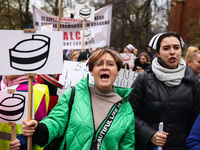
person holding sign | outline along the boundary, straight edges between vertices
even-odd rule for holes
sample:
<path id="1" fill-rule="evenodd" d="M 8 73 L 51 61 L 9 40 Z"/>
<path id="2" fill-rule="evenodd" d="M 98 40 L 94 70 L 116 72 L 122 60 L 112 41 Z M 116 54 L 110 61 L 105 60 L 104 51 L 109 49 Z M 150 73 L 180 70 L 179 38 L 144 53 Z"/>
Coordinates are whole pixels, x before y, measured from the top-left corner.
<path id="1" fill-rule="evenodd" d="M 124 49 L 124 53 L 128 54 L 126 55 L 130 54 L 134 54 L 133 58 L 134 56 L 133 60 L 134 58 L 133 62 L 125 63 L 125 65 L 123 67 L 128 70 L 132 70 L 134 67 L 134 62 L 137 57 L 136 56 L 134 52 L 133 53 L 134 49 L 136 49 L 132 44 L 128 44 Z"/>
<path id="2" fill-rule="evenodd" d="M 200 87 L 199 83 L 198 78 L 194 73 L 190 67 L 186 65 L 185 61 L 181 57 L 183 49 L 184 43 L 181 37 L 177 33 L 173 32 L 165 32 L 156 35 L 152 38 L 149 44 L 153 49 L 157 50 L 158 57 L 153 59 L 152 64 L 147 68 L 145 72 L 140 73 L 132 85 L 133 91 L 130 96 L 129 100 L 133 108 L 136 120 L 135 124 L 136 128 L 135 141 L 136 139 L 136 150 L 153 150 L 155 146 L 159 146 L 166 150 L 186 150 L 186 139 L 193 124 L 196 118 L 200 112 Z M 163 132 L 162 134 L 158 132 L 158 127 L 160 122 L 163 122 Z"/>
<path id="3" fill-rule="evenodd" d="M 17 139 L 11 142 L 11 127 L 7 124 L 9 123 L 0 123 L 0 149 L 2 148 L 5 150 L 14 149 L 18 149 L 23 148 L 21 149 L 26 149 L 27 143 L 27 139 L 22 135 L 22 126 L 21 124 L 17 124 L 16 127 L 16 131 L 18 136 Z M 34 102 L 34 108 L 35 118 L 37 121 L 41 121 L 43 118 L 47 116 L 47 111 L 49 100 L 49 94 L 48 87 L 45 85 L 41 85 L 36 83 L 36 81 L 35 80 L 33 84 Z M 7 89 L 16 89 L 16 91 L 24 92 L 28 92 L 28 77 L 23 75 L 4 75 L 0 83 L 0 90 L 3 91 L 7 91 Z M 36 149 L 38 148 L 35 144 L 34 147 Z M 10 143 L 10 147 L 9 149 L 9 145 Z M 26 103 L 27 105 L 27 100 Z"/>
<path id="4" fill-rule="evenodd" d="M 60 149 L 99 149 L 103 150 L 110 149 L 130 149 L 135 150 L 134 145 L 135 141 L 134 137 L 135 127 L 135 122 L 133 110 L 128 100 L 129 95 L 132 89 L 128 88 L 114 87 L 113 83 L 118 75 L 119 71 L 123 65 L 123 60 L 119 54 L 112 50 L 101 49 L 94 52 L 89 59 L 87 63 L 92 76 L 94 77 L 94 85 L 90 85 L 88 82 L 88 77 L 82 79 L 75 87 L 75 91 L 74 102 L 71 109 L 70 118 L 68 113 L 69 109 L 69 102 L 71 95 L 71 89 L 67 90 L 62 96 L 56 105 L 47 117 L 43 119 L 40 123 L 34 120 L 28 121 L 27 119 L 23 120 L 23 134 L 26 136 L 33 136 L 33 141 L 41 146 L 46 146 L 54 139 L 60 137 L 64 134 L 63 140 L 60 146 Z"/>

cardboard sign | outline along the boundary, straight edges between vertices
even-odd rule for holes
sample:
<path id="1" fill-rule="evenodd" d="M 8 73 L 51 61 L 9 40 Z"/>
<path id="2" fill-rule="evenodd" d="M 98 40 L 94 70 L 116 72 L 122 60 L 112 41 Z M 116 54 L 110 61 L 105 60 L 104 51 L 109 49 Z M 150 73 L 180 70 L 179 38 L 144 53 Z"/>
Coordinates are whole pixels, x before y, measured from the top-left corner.
<path id="1" fill-rule="evenodd" d="M 82 78 L 87 77 L 88 74 L 89 76 L 89 83 L 94 84 L 94 79 L 91 75 L 87 66 L 85 62 L 84 62 L 65 61 L 64 60 L 63 72 L 61 76 L 59 78 L 59 82 L 64 85 L 64 88 L 62 89 L 58 89 L 58 91 L 57 93 L 59 97 L 68 89 L 72 86 L 75 86 Z M 121 69 L 114 83 L 115 86 L 117 86 L 131 88 L 132 83 L 133 83 L 136 78 L 138 74 L 138 73 L 133 71 Z"/>
<path id="2" fill-rule="evenodd" d="M 76 2 L 75 7 L 75 18 L 78 19 L 87 19 L 89 21 L 94 21 L 94 16 L 95 8 L 90 6 L 78 4 Z"/>
<path id="3" fill-rule="evenodd" d="M 0 60 L 0 75 L 17 75 L 27 73 L 50 74 L 58 74 L 62 73 L 63 60 L 62 37 L 62 32 L 45 32 L 39 31 L 35 33 L 25 33 L 20 30 L 0 30 L 1 51 Z"/>
<path id="4" fill-rule="evenodd" d="M 9 122 L 16 122 L 18 124 L 22 124 L 22 120 L 28 118 L 28 92 L 16 92 L 13 94 L 8 94 L 7 91 L 0 91 L 0 122 L 8 123 Z"/>
<path id="5" fill-rule="evenodd" d="M 84 38 L 84 49 L 93 48 L 105 47 L 110 45 L 111 22 L 112 20 L 112 5 L 108 5 L 102 8 L 101 8 L 94 13 L 94 22 L 93 22 L 86 20 L 85 25 L 85 30 L 92 30 L 92 32 L 93 36 L 89 37 L 89 41 L 88 43 L 88 38 Z M 62 38 L 63 45 L 63 49 L 82 49 L 82 37 L 81 32 L 83 29 L 83 23 L 82 19 L 78 19 L 68 18 L 63 17 L 61 20 L 60 27 L 60 31 L 63 31 L 63 40 Z M 41 27 L 48 24 L 53 24 L 53 30 L 56 31 L 57 29 L 58 19 L 59 17 L 47 13 L 33 6 L 33 19 L 34 27 L 37 31 L 41 31 Z"/>
<path id="6" fill-rule="evenodd" d="M 127 53 L 120 53 L 120 54 L 122 57 L 125 63 L 133 63 L 134 61 L 134 54 L 130 53 L 129 54 Z"/>

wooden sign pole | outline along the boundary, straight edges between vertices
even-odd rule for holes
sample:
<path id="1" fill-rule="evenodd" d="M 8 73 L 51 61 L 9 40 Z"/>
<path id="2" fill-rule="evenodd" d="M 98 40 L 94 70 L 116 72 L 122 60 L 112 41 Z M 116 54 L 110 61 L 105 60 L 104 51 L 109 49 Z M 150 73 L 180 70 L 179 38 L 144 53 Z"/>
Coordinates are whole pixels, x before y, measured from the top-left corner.
<path id="1" fill-rule="evenodd" d="M 90 53 L 90 42 L 88 37 L 88 49 Z"/>
<path id="2" fill-rule="evenodd" d="M 127 70 L 127 62 L 124 67 L 125 70 Z"/>
<path id="3" fill-rule="evenodd" d="M 85 26 L 86 18 L 84 18 L 83 21 L 83 28 L 82 41 L 82 53 L 84 50 L 84 34 Z"/>
<path id="4" fill-rule="evenodd" d="M 58 23 L 57 31 L 60 31 L 60 23 L 62 10 L 62 6 L 63 0 L 60 1 L 59 16 Z"/>
<path id="5" fill-rule="evenodd" d="M 8 125 L 11 126 L 11 141 L 14 141 L 15 140 L 17 136 L 16 133 L 16 123 L 14 122 L 8 122 Z M 15 89 L 7 89 L 7 93 L 12 93 L 12 95 L 15 91 Z"/>
<path id="6" fill-rule="evenodd" d="M 28 76 L 28 120 L 32 120 L 33 111 L 32 106 L 33 108 L 33 79 L 35 78 L 36 74 L 37 73 L 25 73 L 25 76 Z M 27 149 L 30 150 L 32 150 L 32 136 L 29 136 L 28 139 Z"/>
<path id="7" fill-rule="evenodd" d="M 12 126 L 11 127 L 11 141 L 14 141 L 16 138 L 17 137 L 16 132 L 16 123 L 14 122 L 8 122 L 8 125 Z"/>

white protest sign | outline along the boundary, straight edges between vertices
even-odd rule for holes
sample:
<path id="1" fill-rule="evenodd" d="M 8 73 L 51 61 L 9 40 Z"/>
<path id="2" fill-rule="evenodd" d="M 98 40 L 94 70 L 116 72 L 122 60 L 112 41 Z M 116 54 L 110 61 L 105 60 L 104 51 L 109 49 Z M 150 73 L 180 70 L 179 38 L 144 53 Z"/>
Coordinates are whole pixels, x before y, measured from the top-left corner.
<path id="1" fill-rule="evenodd" d="M 110 45 L 111 22 L 112 17 L 112 5 L 108 5 L 94 12 L 94 22 L 88 21 L 86 19 L 85 25 L 85 29 L 92 30 L 94 35 L 90 37 L 88 42 L 88 38 L 84 38 L 84 49 L 93 48 L 105 47 Z M 64 18 L 64 16 L 61 20 L 60 27 L 60 31 L 63 31 L 63 41 L 62 39 L 63 45 L 63 49 L 82 49 L 82 39 L 81 32 L 83 29 L 83 21 L 80 19 Z M 47 13 L 33 6 L 33 18 L 34 28 L 39 31 L 41 31 L 41 27 L 45 25 L 52 24 L 53 24 L 53 31 L 57 30 L 58 19 L 59 17 Z"/>
<path id="2" fill-rule="evenodd" d="M 75 6 L 75 18 L 78 19 L 87 19 L 89 21 L 94 21 L 94 16 L 95 8 L 90 6 L 84 5 L 83 5 L 76 3 Z"/>
<path id="3" fill-rule="evenodd" d="M 122 57 L 125 63 L 133 63 L 134 61 L 134 54 L 128 53 L 120 53 L 120 54 Z"/>
<path id="4" fill-rule="evenodd" d="M 22 124 L 22 120 L 28 118 L 28 92 L 16 92 L 13 94 L 8 94 L 7 91 L 0 91 L 0 122 L 8 123 L 9 122 L 16 122 L 18 124 Z"/>
<path id="5" fill-rule="evenodd" d="M 63 60 L 62 37 L 62 31 L 46 32 L 39 31 L 35 33 L 25 33 L 21 30 L 0 30 L 1 51 L 0 60 L 0 75 L 17 75 L 27 73 L 50 74 L 58 74 L 62 73 Z"/>
<path id="6" fill-rule="evenodd" d="M 44 25 L 43 27 L 42 25 L 41 31 L 50 31 L 48 32 L 53 31 L 53 25 Z"/>
<path id="7" fill-rule="evenodd" d="M 87 66 L 85 62 L 66 61 L 65 62 L 64 60 L 63 72 L 61 76 L 59 78 L 59 82 L 64 85 L 64 88 L 62 89 L 58 89 L 58 91 L 57 93 L 59 97 L 68 89 L 72 86 L 75 86 L 82 78 L 87 77 L 87 73 L 89 76 L 89 83 L 94 84 L 94 79 L 91 75 Z M 138 74 L 138 73 L 133 71 L 121 69 L 114 83 L 115 86 L 117 86 L 131 88 L 132 83 L 133 83 L 136 78 Z"/>

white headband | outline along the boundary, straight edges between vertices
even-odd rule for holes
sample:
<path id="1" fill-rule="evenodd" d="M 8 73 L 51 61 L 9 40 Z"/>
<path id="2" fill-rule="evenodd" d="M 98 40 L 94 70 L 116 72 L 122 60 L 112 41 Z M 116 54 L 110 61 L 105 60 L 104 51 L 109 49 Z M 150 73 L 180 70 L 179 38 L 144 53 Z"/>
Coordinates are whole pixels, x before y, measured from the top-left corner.
<path id="1" fill-rule="evenodd" d="M 125 47 L 129 48 L 129 50 L 133 50 L 135 47 L 131 44 L 129 44 Z"/>
<path id="2" fill-rule="evenodd" d="M 157 50 L 157 43 L 160 36 L 166 33 L 167 33 L 169 32 L 165 32 L 163 33 L 159 33 L 153 36 L 149 43 L 149 45 L 152 49 Z M 182 38 L 179 36 L 181 41 L 181 46 L 184 47 L 184 43 L 185 44 Z"/>

